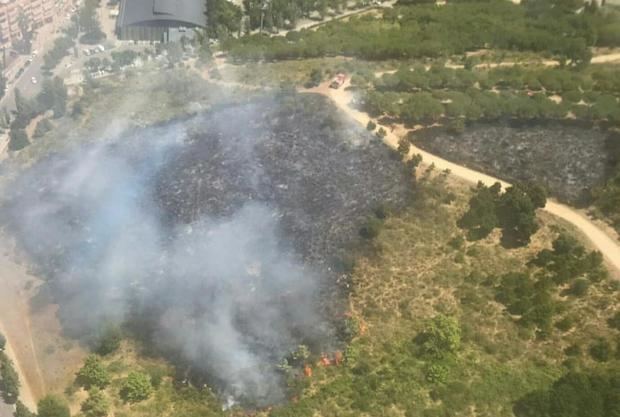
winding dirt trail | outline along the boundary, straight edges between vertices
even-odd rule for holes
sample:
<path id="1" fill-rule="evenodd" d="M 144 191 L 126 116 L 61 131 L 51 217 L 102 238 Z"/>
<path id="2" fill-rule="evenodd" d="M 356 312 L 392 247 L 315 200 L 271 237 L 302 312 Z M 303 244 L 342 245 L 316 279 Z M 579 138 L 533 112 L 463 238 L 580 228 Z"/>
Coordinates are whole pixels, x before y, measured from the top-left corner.
<path id="1" fill-rule="evenodd" d="M 575 209 L 549 198 L 544 210 L 572 224 L 588 238 L 593 246 L 603 254 L 609 266 L 620 272 L 620 242 L 610 233 L 602 229 L 586 216 Z M 416 147 L 412 146 L 409 155 L 420 154 L 423 158 L 425 164 L 433 164 L 440 170 L 448 170 L 458 177 L 474 184 L 480 182 L 489 185 L 499 181 L 504 188 L 510 186 L 508 182 L 454 163 L 439 157 Z M 365 127 L 371 119 L 367 114 L 350 107 L 354 95 L 345 89 L 351 84 L 349 79 L 340 89 L 330 89 L 327 82 L 318 87 L 303 91 L 318 93 L 328 97 L 344 112 Z M 384 142 L 392 148 L 396 148 L 401 137 L 400 133 L 406 133 L 407 129 L 392 129 L 388 126 L 383 126 L 387 133 Z M 372 121 L 380 125 L 376 119 Z"/>

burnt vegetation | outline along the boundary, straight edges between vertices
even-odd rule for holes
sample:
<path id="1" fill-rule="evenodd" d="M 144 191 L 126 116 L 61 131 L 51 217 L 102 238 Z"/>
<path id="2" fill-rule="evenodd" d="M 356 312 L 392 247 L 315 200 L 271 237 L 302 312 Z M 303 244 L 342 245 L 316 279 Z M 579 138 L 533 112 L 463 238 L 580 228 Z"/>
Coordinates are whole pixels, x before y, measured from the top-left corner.
<path id="1" fill-rule="evenodd" d="M 185 120 L 129 132 L 105 145 L 86 145 L 69 154 L 54 155 L 36 164 L 21 176 L 3 210 L 4 219 L 47 283 L 43 288 L 60 304 L 59 316 L 67 334 L 86 342 L 102 356 L 117 351 L 122 332 L 113 324 L 122 321 L 124 332 L 143 342 L 144 354 L 164 355 L 177 365 L 178 380 L 209 385 L 247 405 L 264 405 L 282 400 L 285 388 L 276 364 L 300 344 L 308 345 L 314 354 L 336 348 L 345 336 L 342 320 L 348 286 L 345 271 L 346 253 L 360 241 L 359 230 L 368 216 L 385 217 L 386 207 L 400 208 L 408 199 L 409 175 L 372 134 L 345 121 L 319 96 L 284 95 L 225 108 Z M 97 358 L 93 356 L 78 375 L 79 385 L 103 388 L 109 381 Z M 34 229 L 45 232 L 45 239 L 34 238 Z M 26 208 L 38 206 L 46 208 L 38 212 Z"/>

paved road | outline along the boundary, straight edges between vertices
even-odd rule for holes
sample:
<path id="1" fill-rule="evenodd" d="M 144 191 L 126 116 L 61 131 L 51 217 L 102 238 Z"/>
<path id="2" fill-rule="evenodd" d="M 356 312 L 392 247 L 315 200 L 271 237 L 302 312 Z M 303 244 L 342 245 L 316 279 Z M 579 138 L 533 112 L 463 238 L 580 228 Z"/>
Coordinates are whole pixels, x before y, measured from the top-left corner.
<path id="1" fill-rule="evenodd" d="M 0 101 L 0 106 L 11 110 L 15 110 L 14 93 L 15 88 L 19 88 L 20 92 L 26 97 L 34 97 L 40 90 L 40 83 L 42 79 L 42 72 L 41 67 L 43 63 L 43 56 L 53 45 L 55 38 L 61 35 L 56 31 L 68 24 L 68 18 L 63 14 L 57 18 L 54 22 L 46 26 L 40 28 L 32 47 L 32 51 L 37 51 L 37 55 L 33 58 L 31 64 L 24 67 L 24 64 L 18 65 L 11 72 L 9 89 L 5 95 Z M 21 66 L 25 68 L 22 75 L 14 82 L 15 75 Z M 37 81 L 36 85 L 31 81 L 34 76 Z"/>

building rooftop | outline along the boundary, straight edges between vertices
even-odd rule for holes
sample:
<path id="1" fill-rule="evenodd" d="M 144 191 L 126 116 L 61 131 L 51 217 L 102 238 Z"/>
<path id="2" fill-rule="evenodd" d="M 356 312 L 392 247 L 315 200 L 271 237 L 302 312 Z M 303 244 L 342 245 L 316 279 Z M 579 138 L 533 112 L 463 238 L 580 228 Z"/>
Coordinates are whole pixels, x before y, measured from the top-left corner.
<path id="1" fill-rule="evenodd" d="M 121 0 L 120 11 L 118 22 L 118 26 L 142 25 L 161 26 L 193 26 L 206 27 L 206 5 L 204 0 Z"/>

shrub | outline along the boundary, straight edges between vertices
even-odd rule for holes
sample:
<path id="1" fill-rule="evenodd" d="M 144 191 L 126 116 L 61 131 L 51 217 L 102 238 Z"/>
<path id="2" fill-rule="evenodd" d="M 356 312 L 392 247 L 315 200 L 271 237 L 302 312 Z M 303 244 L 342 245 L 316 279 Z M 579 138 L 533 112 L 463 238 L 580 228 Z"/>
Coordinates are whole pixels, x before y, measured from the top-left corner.
<path id="1" fill-rule="evenodd" d="M 386 130 L 382 127 L 380 128 L 379 128 L 376 134 L 378 138 L 384 138 L 387 134 Z"/>
<path id="2" fill-rule="evenodd" d="M 70 417 L 70 411 L 68 405 L 65 400 L 58 396 L 53 394 L 49 394 L 43 398 L 39 401 L 37 406 L 38 412 L 38 417 Z"/>
<path id="3" fill-rule="evenodd" d="M 617 311 L 612 317 L 607 320 L 608 325 L 612 328 L 618 330 L 620 330 L 620 311 Z"/>
<path id="4" fill-rule="evenodd" d="M 14 417 L 37 417 L 36 414 L 29 410 L 22 402 L 18 400 L 15 406 L 15 408 Z"/>
<path id="5" fill-rule="evenodd" d="M 611 347 L 608 341 L 601 338 L 589 347 L 589 352 L 591 357 L 595 360 L 599 362 L 604 362 L 608 361 L 611 357 Z"/>
<path id="6" fill-rule="evenodd" d="M 85 417 L 105 417 L 108 415 L 110 404 L 104 393 L 97 388 L 93 388 L 89 393 L 88 397 L 81 405 L 81 410 Z"/>
<path id="7" fill-rule="evenodd" d="M 448 128 L 448 132 L 454 135 L 460 135 L 464 133 L 465 129 L 465 123 L 464 119 L 460 118 L 456 118 L 458 119 L 451 120 L 449 123 Z"/>
<path id="8" fill-rule="evenodd" d="M 564 349 L 564 353 L 568 356 L 577 356 L 581 355 L 581 349 L 578 345 L 574 344 Z"/>
<path id="9" fill-rule="evenodd" d="M 152 386 L 156 389 L 160 386 L 163 379 L 165 377 L 168 375 L 167 371 L 164 367 L 160 366 L 150 366 L 145 369 L 150 378 Z"/>
<path id="10" fill-rule="evenodd" d="M 402 157 L 406 157 L 409 153 L 410 152 L 411 144 L 407 138 L 401 138 L 398 143 L 397 151 L 400 156 Z"/>
<path id="11" fill-rule="evenodd" d="M 581 278 L 577 279 L 576 279 L 568 290 L 568 293 L 577 297 L 582 297 L 586 295 L 590 286 L 590 282 L 587 279 Z"/>
<path id="12" fill-rule="evenodd" d="M 33 136 L 37 138 L 42 136 L 53 128 L 53 127 L 49 119 L 42 119 L 37 123 Z"/>
<path id="13" fill-rule="evenodd" d="M 574 327 L 574 318 L 570 316 L 566 316 L 561 320 L 557 322 L 556 321 L 555 327 L 562 331 L 566 332 L 567 331 Z"/>
<path id="14" fill-rule="evenodd" d="M 376 124 L 376 123 L 371 120 L 370 119 L 366 127 L 368 131 L 374 131 L 377 125 Z"/>
<path id="15" fill-rule="evenodd" d="M 454 249 L 457 250 L 462 248 L 465 242 L 463 236 L 459 234 L 453 238 L 448 242 L 448 245 Z"/>
<path id="16" fill-rule="evenodd" d="M 96 351 L 99 354 L 103 356 L 110 354 L 116 351 L 120 347 L 120 343 L 122 339 L 122 333 L 119 327 L 114 325 L 107 325 L 104 329 L 99 339 L 98 344 Z"/>
<path id="17" fill-rule="evenodd" d="M 0 356 L 0 391 L 5 403 L 10 404 L 14 404 L 17 400 L 19 395 L 20 383 L 17 372 L 16 371 L 11 360 L 3 353 Z"/>
<path id="18" fill-rule="evenodd" d="M 90 389 L 91 387 L 104 388 L 110 383 L 110 377 L 107 371 L 99 357 L 95 355 L 89 355 L 86 359 L 84 365 L 78 372 L 76 381 L 78 384 L 86 389 Z"/>
<path id="19" fill-rule="evenodd" d="M 445 365 L 437 363 L 433 363 L 426 368 L 425 377 L 428 382 L 435 383 L 444 383 L 447 379 L 449 373 L 449 369 Z"/>
<path id="20" fill-rule="evenodd" d="M 24 148 L 30 144 L 28 137 L 24 129 L 11 129 L 9 135 L 10 139 L 9 140 L 8 149 L 12 151 L 16 151 L 20 150 Z"/>
<path id="21" fill-rule="evenodd" d="M 131 372 L 123 383 L 120 392 L 121 399 L 126 402 L 133 403 L 142 401 L 148 398 L 152 392 L 152 384 L 149 376 L 143 373 L 137 372 Z"/>
<path id="22" fill-rule="evenodd" d="M 422 346 L 425 353 L 437 358 L 441 358 L 450 353 L 454 353 L 459 349 L 461 340 L 461 333 L 458 321 L 454 318 L 439 314 L 428 321 L 422 334 Z"/>
<path id="23" fill-rule="evenodd" d="M 375 217 L 370 217 L 361 227 L 359 231 L 360 236 L 365 239 L 371 240 L 377 237 L 380 231 L 382 224 L 381 220 Z"/>

